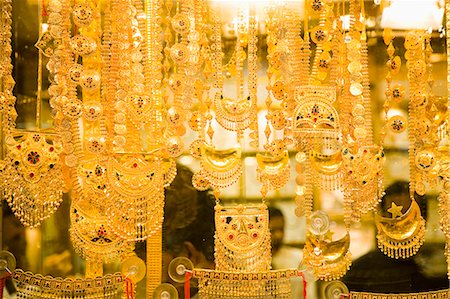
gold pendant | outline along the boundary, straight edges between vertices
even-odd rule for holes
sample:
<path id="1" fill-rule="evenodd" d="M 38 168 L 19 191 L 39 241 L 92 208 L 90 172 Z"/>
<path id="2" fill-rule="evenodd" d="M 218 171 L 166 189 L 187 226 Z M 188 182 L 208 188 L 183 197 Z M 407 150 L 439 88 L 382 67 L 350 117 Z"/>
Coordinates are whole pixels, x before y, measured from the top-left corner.
<path id="1" fill-rule="evenodd" d="M 344 275 L 350 267 L 352 261 L 351 258 L 351 254 L 349 250 L 350 242 L 350 237 L 348 233 L 340 240 L 332 241 L 328 241 L 321 239 L 321 237 L 308 232 L 307 235 L 304 250 L 304 262 L 306 266 L 312 268 L 316 277 L 319 279 L 327 281 L 339 279 Z"/>
<path id="2" fill-rule="evenodd" d="M 311 169 L 314 173 L 312 177 L 314 178 L 315 183 L 318 183 L 321 189 L 325 191 L 330 191 L 339 190 L 341 186 L 342 175 L 341 172 L 343 162 L 342 158 L 341 151 L 339 150 L 331 154 L 325 154 L 314 150 L 310 150 L 309 154 L 309 158 L 311 162 Z"/>
<path id="3" fill-rule="evenodd" d="M 361 216 L 374 209 L 383 194 L 382 181 L 382 173 L 385 156 L 382 148 L 375 146 L 367 147 L 363 146 L 355 150 L 347 147 L 342 149 L 343 166 L 345 186 L 345 196 L 348 201 L 346 204 L 346 209 L 351 212 L 351 220 L 356 222 L 359 221 Z"/>
<path id="4" fill-rule="evenodd" d="M 133 250 L 133 246 L 131 242 L 125 241 L 113 234 L 110 228 L 110 220 L 105 216 L 105 212 L 98 209 L 88 200 L 78 198 L 72 202 L 70 213 L 70 219 L 71 223 L 70 232 L 70 236 L 72 244 L 77 252 L 83 259 L 106 263 L 112 262 L 119 259 Z"/>
<path id="5" fill-rule="evenodd" d="M 107 162 L 107 168 L 106 175 L 107 179 L 106 194 L 107 204 L 106 214 L 112 221 L 111 229 L 122 239 L 131 241 L 144 240 L 161 229 L 163 218 L 164 194 L 164 178 L 161 172 L 161 162 L 157 160 L 146 161 L 144 157 L 138 155 L 125 155 L 120 158 L 110 157 Z"/>
<path id="6" fill-rule="evenodd" d="M 240 178 L 242 174 L 241 149 L 239 146 L 230 149 L 222 150 L 217 150 L 206 144 L 202 144 L 201 151 L 201 161 L 200 163 L 201 167 L 200 171 L 196 173 L 193 179 L 194 188 L 195 187 L 200 190 L 209 185 L 212 187 L 220 189 L 233 185 Z"/>
<path id="7" fill-rule="evenodd" d="M 268 226 L 268 210 L 265 204 L 246 206 L 241 205 L 224 207 L 217 203 L 215 210 L 215 222 L 216 226 L 215 247 L 215 270 L 203 269 L 192 269 L 193 277 L 198 278 L 199 298 L 203 299 L 212 298 L 261 298 L 272 297 L 288 299 L 292 298 L 290 277 L 301 276 L 301 271 L 292 269 L 271 271 L 270 266 L 271 262 L 270 233 Z"/>
<path id="8" fill-rule="evenodd" d="M 408 211 L 404 214 L 395 218 L 391 218 L 383 217 L 377 214 L 375 220 L 377 231 L 378 246 L 383 253 L 392 258 L 408 258 L 416 254 L 422 245 L 424 240 L 425 232 L 425 221 L 421 215 L 420 209 L 416 201 L 412 200 Z"/>
<path id="9" fill-rule="evenodd" d="M 328 142 L 334 141 L 339 138 L 340 125 L 338 113 L 333 105 L 336 99 L 336 92 L 335 87 L 319 86 L 303 86 L 297 88 L 295 95 L 296 105 L 293 115 L 293 126 L 292 128 L 294 135 L 298 136 L 297 141 L 308 139 L 309 144 L 306 144 L 306 149 L 310 149 L 317 139 L 321 140 L 320 144 L 328 145 Z M 300 148 L 305 148 L 301 144 Z"/>
<path id="10" fill-rule="evenodd" d="M 331 176 L 338 174 L 341 168 L 342 164 L 342 156 L 340 150 L 332 154 L 323 154 L 314 150 L 310 150 L 310 156 L 311 164 L 315 171 L 323 175 Z"/>
<path id="11" fill-rule="evenodd" d="M 220 205 L 216 205 L 215 210 L 216 235 L 215 242 L 215 255 L 216 269 L 220 271 L 228 271 L 249 272 L 266 271 L 270 269 L 271 258 L 270 245 L 270 234 L 268 226 L 268 212 L 266 204 L 261 204 L 256 206 L 245 206 L 241 205 L 229 207 L 224 207 Z"/>
<path id="12" fill-rule="evenodd" d="M 269 190 L 278 190 L 284 187 L 289 180 L 290 176 L 290 164 L 289 155 L 287 149 L 281 153 L 281 154 L 277 156 L 273 156 L 269 154 L 265 154 L 257 153 L 256 157 L 258 166 L 257 171 L 257 179 L 263 184 L 261 191 L 264 198 Z"/>
<path id="13" fill-rule="evenodd" d="M 230 131 L 242 131 L 248 128 L 251 122 L 251 118 L 253 111 L 257 107 L 253 107 L 252 102 L 249 97 L 245 99 L 235 100 L 221 96 L 220 98 L 216 98 L 214 102 L 216 117 L 217 122 L 224 128 Z"/>
<path id="14" fill-rule="evenodd" d="M 15 215 L 19 218 L 23 225 L 33 228 L 39 226 L 43 220 L 48 218 L 55 212 L 62 200 L 62 188 L 60 187 L 62 183 L 62 175 L 60 157 L 62 150 L 59 139 L 52 136 L 41 133 L 15 133 L 6 137 L 7 158 L 5 161 L 5 183 L 4 185 L 7 201 Z"/>

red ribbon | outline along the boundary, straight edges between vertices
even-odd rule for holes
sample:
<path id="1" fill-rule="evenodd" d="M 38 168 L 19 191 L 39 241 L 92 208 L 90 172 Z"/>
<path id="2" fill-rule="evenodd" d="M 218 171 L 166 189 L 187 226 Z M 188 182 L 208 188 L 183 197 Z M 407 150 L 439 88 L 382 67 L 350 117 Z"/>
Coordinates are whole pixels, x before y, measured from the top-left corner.
<path id="1" fill-rule="evenodd" d="M 3 299 L 3 291 L 6 283 L 6 279 L 10 277 L 11 276 L 8 272 L 4 277 L 0 278 L 0 299 Z"/>
<path id="2" fill-rule="evenodd" d="M 184 290 L 184 297 L 185 299 L 189 299 L 191 298 L 190 293 L 190 281 L 192 276 L 192 272 L 190 271 L 186 271 L 185 275 Z"/>
<path id="3" fill-rule="evenodd" d="M 305 276 L 303 272 L 298 272 L 298 276 L 302 278 L 303 282 L 303 298 L 306 299 L 307 297 L 307 282 Z"/>
<path id="4" fill-rule="evenodd" d="M 133 282 L 130 278 L 126 278 L 125 280 L 126 286 L 126 298 L 129 299 L 134 299 L 134 286 Z"/>
<path id="5" fill-rule="evenodd" d="M 41 16 L 45 17 L 49 15 L 48 14 L 46 7 L 45 0 L 42 0 L 41 15 Z"/>

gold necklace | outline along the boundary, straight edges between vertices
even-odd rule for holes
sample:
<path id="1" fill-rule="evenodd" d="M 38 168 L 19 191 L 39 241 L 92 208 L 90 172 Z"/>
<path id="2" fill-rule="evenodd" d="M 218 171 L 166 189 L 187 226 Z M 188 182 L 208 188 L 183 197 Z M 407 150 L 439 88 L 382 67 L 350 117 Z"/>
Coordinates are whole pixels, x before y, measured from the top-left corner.
<path id="1" fill-rule="evenodd" d="M 353 105 L 347 105 L 347 112 L 350 117 L 350 121 L 346 130 L 348 134 L 344 136 L 344 144 L 342 148 L 344 177 L 344 216 L 347 227 L 353 222 L 358 222 L 363 215 L 374 208 L 383 194 L 383 184 L 382 186 L 384 156 L 383 149 L 374 143 L 371 124 L 370 99 L 368 72 L 368 57 L 366 35 L 364 22 L 364 6 L 363 1 L 350 1 L 350 30 L 347 36 L 348 40 L 346 51 L 348 59 L 347 73 L 348 83 L 345 87 L 346 100 Z"/>
<path id="2" fill-rule="evenodd" d="M 424 299 L 444 299 L 448 298 L 448 294 L 449 290 L 447 289 L 445 290 L 434 291 L 409 294 L 389 294 L 375 293 L 355 292 L 351 292 L 349 298 L 354 299 L 376 299 L 380 298 L 391 299 L 399 298 L 406 299 L 413 299 L 417 298 Z"/>
<path id="3" fill-rule="evenodd" d="M 42 54 L 39 50 L 38 77 L 38 89 L 36 103 L 36 131 L 14 129 L 14 123 L 16 114 L 13 104 L 15 100 L 12 93 L 13 83 L 11 75 L 12 68 L 10 56 L 11 52 L 10 40 L 11 34 L 11 3 L 4 3 L 5 7 L 4 14 L 2 15 L 3 21 L 2 45 L 5 59 L 2 63 L 4 72 L 1 76 L 5 83 L 2 92 L 3 104 L 2 111 L 3 119 L 2 130 L 5 135 L 5 145 L 6 156 L 2 166 L 2 171 L 5 176 L 5 185 L 4 189 L 7 201 L 14 213 L 24 225 L 32 228 L 40 225 L 42 221 L 48 218 L 54 213 L 61 203 L 63 188 L 54 186 L 61 186 L 62 174 L 60 154 L 63 150 L 59 136 L 51 130 L 47 131 L 40 128 L 41 93 L 42 83 Z M 40 31 L 41 31 L 43 20 L 41 15 L 40 22 Z"/>
<path id="4" fill-rule="evenodd" d="M 18 289 L 18 294 L 21 298 L 30 299 L 62 298 L 73 297 L 77 297 L 85 299 L 92 299 L 100 297 L 110 299 L 117 298 L 123 283 L 123 278 L 121 273 L 93 278 L 77 279 L 64 279 L 59 277 L 43 276 L 38 274 L 34 274 L 30 272 L 25 272 L 20 269 L 16 269 L 12 277 Z"/>
<path id="5" fill-rule="evenodd" d="M 278 101 L 280 101 L 282 107 L 287 107 L 292 104 L 292 92 L 289 91 L 290 79 L 287 74 L 290 66 L 286 63 L 289 47 L 289 42 L 296 39 L 292 36 L 294 26 L 292 23 L 287 25 L 280 21 L 286 17 L 295 19 L 295 16 L 288 15 L 288 9 L 284 6 L 280 7 L 273 7 L 269 12 L 269 18 L 266 23 L 268 52 L 268 68 L 267 75 L 268 79 L 266 104 L 267 110 L 266 118 L 267 122 L 264 131 L 266 142 L 264 145 L 265 152 L 261 153 L 257 153 L 257 180 L 262 183 L 261 192 L 262 197 L 265 198 L 270 190 L 278 190 L 284 187 L 288 181 L 290 176 L 290 164 L 288 152 L 286 147 L 292 141 L 288 136 L 275 137 L 275 131 L 282 131 L 284 134 L 289 133 L 287 114 L 283 109 L 272 109 L 272 105 L 273 101 L 271 95 Z M 299 55 L 295 55 L 295 72 L 298 73 L 298 65 Z"/>
<path id="6" fill-rule="evenodd" d="M 303 275 L 299 270 L 270 270 L 271 259 L 270 244 L 270 232 L 268 226 L 268 209 L 264 202 L 257 205 L 242 205 L 222 206 L 217 199 L 215 210 L 216 233 L 215 242 L 215 270 L 199 269 L 191 269 L 193 277 L 199 279 L 199 298 L 221 297 L 234 298 L 272 296 L 279 298 L 291 298 L 291 286 L 290 277 Z M 177 268 L 176 263 L 183 264 L 180 258 L 179 262 L 173 261 L 173 268 Z"/>
<path id="7" fill-rule="evenodd" d="M 445 252 L 447 259 L 447 263 L 448 269 L 447 273 L 450 280 L 450 205 L 450 172 L 448 155 L 449 151 L 447 142 L 440 148 L 441 158 L 439 162 L 440 166 L 440 171 L 438 171 L 440 187 L 440 192 L 438 198 L 439 203 L 438 210 L 440 217 L 440 227 L 446 238 L 446 245 Z M 450 1 L 445 1 L 446 20 L 450 19 Z M 447 53 L 447 57 L 450 57 L 450 35 L 446 34 L 447 47 L 446 49 Z M 442 139 L 448 136 L 448 124 L 446 123 L 441 126 L 445 128 L 443 130 Z M 445 102 L 448 103 L 450 96 L 450 81 L 447 77 L 447 89 L 449 93 Z M 449 32 L 450 28 L 450 23 L 446 22 L 446 32 Z M 447 58 L 447 66 L 450 67 L 450 60 Z"/>
<path id="8" fill-rule="evenodd" d="M 257 68 L 256 64 L 257 52 L 256 42 L 257 38 L 257 24 L 255 16 L 251 14 L 248 18 L 248 26 L 243 11 L 239 13 L 238 32 L 234 57 L 231 61 L 236 63 L 235 67 L 237 75 L 237 101 L 223 97 L 220 90 L 215 94 L 214 101 L 206 101 L 206 119 L 208 123 L 207 133 L 211 142 L 214 132 L 211 125 L 212 118 L 211 109 L 214 108 L 216 119 L 219 124 L 226 129 L 237 133 L 237 141 L 240 142 L 244 129 L 251 128 L 250 139 L 251 146 L 258 147 L 256 105 L 256 88 Z M 240 146 L 223 150 L 219 150 L 199 139 L 195 144 L 191 145 L 191 152 L 201 160 L 201 169 L 193 176 L 193 185 L 200 190 L 205 190 L 210 186 L 214 188 L 215 197 L 220 197 L 220 189 L 235 184 L 242 174 L 242 166 Z M 244 48 L 247 44 L 248 50 L 248 85 L 249 95 L 245 100 L 243 84 L 244 80 L 243 65 L 246 56 Z M 216 18 L 215 23 L 216 29 L 213 36 L 215 53 L 220 58 L 222 54 L 221 40 L 219 38 L 219 22 Z M 220 89 L 223 87 L 223 74 L 217 71 L 214 86 Z M 222 61 L 212 59 L 213 65 L 222 66 Z M 248 35 L 248 41 L 245 40 Z"/>

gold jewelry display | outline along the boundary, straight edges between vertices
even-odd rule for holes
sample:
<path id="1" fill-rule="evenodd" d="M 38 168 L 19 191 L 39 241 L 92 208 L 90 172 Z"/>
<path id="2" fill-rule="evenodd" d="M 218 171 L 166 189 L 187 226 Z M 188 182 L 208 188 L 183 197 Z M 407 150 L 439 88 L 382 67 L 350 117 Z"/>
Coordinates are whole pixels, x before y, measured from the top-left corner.
<path id="1" fill-rule="evenodd" d="M 344 215 L 346 226 L 350 227 L 351 222 L 360 222 L 361 216 L 374 209 L 379 200 L 383 194 L 383 173 L 382 168 L 384 160 L 383 149 L 373 143 L 372 120 L 369 85 L 367 37 L 364 21 L 364 1 L 350 1 L 349 11 L 350 15 L 350 26 L 348 34 L 344 37 L 346 46 L 345 53 L 347 57 L 345 77 L 347 81 L 344 85 L 342 101 L 347 103 L 342 103 L 342 117 L 348 116 L 347 121 L 343 126 L 343 144 L 342 148 L 343 164 L 343 171 Z"/>
<path id="2" fill-rule="evenodd" d="M 216 119 L 219 124 L 226 129 L 237 133 L 238 142 L 245 129 L 250 128 L 254 133 L 251 137 L 253 140 L 252 146 L 257 147 L 257 143 L 256 118 L 257 84 L 257 66 L 256 62 L 257 56 L 257 24 L 256 17 L 250 13 L 247 18 L 242 10 L 240 10 L 238 18 L 236 44 L 234 55 L 235 55 L 235 62 L 237 95 L 237 99 L 235 100 L 222 96 L 214 98 L 214 106 L 216 115 Z M 249 95 L 245 99 L 244 92 L 244 62 L 247 57 L 248 63 L 248 91 Z M 247 55 L 244 49 L 247 47 Z"/>
<path id="3" fill-rule="evenodd" d="M 107 162 L 106 174 L 108 185 L 107 184 L 106 197 L 107 204 L 106 213 L 107 217 L 113 220 L 112 230 L 121 238 L 129 241 L 133 240 L 138 241 L 144 240 L 159 231 L 161 228 L 163 217 L 164 191 L 163 192 L 164 181 L 163 174 L 157 169 L 161 169 L 159 161 L 147 161 L 143 160 L 139 157 L 127 156 L 126 155 L 119 158 L 110 157 Z"/>
<path id="4" fill-rule="evenodd" d="M 356 196 L 357 199 L 347 201 L 352 212 L 351 218 L 356 222 L 363 215 L 373 208 L 372 202 L 378 203 L 378 199 L 384 194 L 381 179 L 383 170 L 383 166 L 385 158 L 384 152 L 382 148 L 377 146 L 372 146 L 368 147 L 360 147 L 355 150 L 355 149 L 345 147 L 342 149 L 343 167 L 346 179 L 346 184 L 350 184 L 354 188 L 351 193 L 352 196 Z M 370 193 L 374 198 L 367 201 L 363 200 L 357 200 L 368 196 Z"/>
<path id="5" fill-rule="evenodd" d="M 2 86 L 0 90 L 0 114 L 2 118 L 2 122 L 1 124 L 2 128 L 14 128 L 17 115 L 15 107 L 16 98 L 13 94 L 13 89 L 15 85 L 15 82 L 12 75 L 13 67 L 11 59 L 12 51 L 12 42 L 11 38 L 12 34 L 11 28 L 12 22 L 12 1 L 8 0 L 2 0 L 2 9 L 0 13 L 0 20 L 1 24 L 0 33 L 0 49 L 2 54 L 0 58 L 0 78 Z"/>
<path id="6" fill-rule="evenodd" d="M 394 133 L 401 133 L 405 131 L 407 127 L 407 120 L 403 116 L 398 114 L 388 117 L 389 111 L 393 104 L 402 100 L 404 95 L 403 86 L 397 84 L 393 86 L 392 83 L 392 77 L 400 72 L 401 64 L 401 59 L 399 56 L 395 56 L 395 49 L 393 41 L 394 37 L 393 33 L 391 29 L 385 28 L 383 34 L 384 43 L 388 46 L 387 51 L 389 58 L 386 64 L 387 73 L 386 76 L 386 82 L 387 84 L 385 92 L 386 98 L 385 102 L 383 106 L 385 115 L 385 122 L 380 133 L 381 140 L 383 143 L 388 129 Z"/>
<path id="7" fill-rule="evenodd" d="M 407 212 L 403 214 L 401 213 L 402 206 L 396 206 L 394 202 L 392 202 L 392 207 L 387 211 L 392 214 L 392 217 L 383 217 L 378 214 L 375 217 L 375 221 L 377 229 L 377 238 L 378 246 L 383 253 L 392 258 L 408 258 L 416 254 L 422 245 L 425 237 L 425 221 L 421 215 L 420 209 L 416 201 L 412 200 L 409 208 Z"/>
<path id="8" fill-rule="evenodd" d="M 220 195 L 220 190 L 236 183 L 242 174 L 242 166 L 240 145 L 235 147 L 221 150 L 215 148 L 212 139 L 214 132 L 211 125 L 212 117 L 211 109 L 214 108 L 215 119 L 224 129 L 237 132 L 237 140 L 239 144 L 245 129 L 250 128 L 250 144 L 254 147 L 258 146 L 257 113 L 256 109 L 257 77 L 257 67 L 256 63 L 257 55 L 257 22 L 254 14 L 249 14 L 247 22 L 243 11 L 240 10 L 237 25 L 237 36 L 235 50 L 229 64 L 236 64 L 232 66 L 236 73 L 237 100 L 225 98 L 222 93 L 223 86 L 222 61 L 216 58 L 222 55 L 222 45 L 220 37 L 220 22 L 218 18 L 214 20 L 214 30 L 213 38 L 215 58 L 211 58 L 211 63 L 218 68 L 215 77 L 214 87 L 218 89 L 215 94 L 214 101 L 205 100 L 206 111 L 207 131 L 211 144 L 204 142 L 202 134 L 191 146 L 191 152 L 193 156 L 199 158 L 201 163 L 201 169 L 193 176 L 193 186 L 199 190 L 205 190 L 212 186 L 217 199 Z M 247 56 L 248 61 L 248 98 L 244 100 L 244 77 L 243 64 Z M 200 131 L 205 128 L 205 121 L 195 115 L 191 120 L 190 126 Z M 231 72 L 227 69 L 227 76 L 231 76 Z M 247 55 L 244 50 L 247 45 Z"/>
<path id="9" fill-rule="evenodd" d="M 257 153 L 256 157 L 257 163 L 257 177 L 258 181 L 262 182 L 261 193 L 263 198 L 265 198 L 269 190 L 278 190 L 284 187 L 288 181 L 290 177 L 290 163 L 288 151 L 284 150 L 281 154 L 275 155 L 275 156 L 271 154 Z"/>
<path id="10" fill-rule="evenodd" d="M 297 105 L 293 114 L 293 134 L 297 142 L 309 142 L 309 144 L 298 144 L 297 147 L 301 149 L 305 149 L 309 150 L 314 144 L 322 144 L 329 149 L 333 147 L 333 142 L 339 139 L 339 135 L 340 123 L 338 114 L 333 105 L 336 98 L 335 87 L 317 86 L 302 86 L 297 89 L 296 94 Z"/>
<path id="11" fill-rule="evenodd" d="M 251 4 L 247 12 L 240 8 L 227 25 L 229 36 L 222 39 L 222 13 L 214 9 L 207 0 L 49 0 L 40 21 L 38 83 L 35 131 L 17 129 L 11 58 L 12 0 L 0 0 L 0 103 L 2 143 L 0 169 L 4 184 L 0 188 L 12 210 L 25 226 L 37 227 L 56 210 L 62 199 L 62 191 L 71 190 L 70 237 L 76 252 L 86 259 L 86 278 L 75 280 L 47 277 L 18 270 L 13 273 L 21 298 L 134 298 L 137 281 L 146 275 L 146 297 L 175 295 L 175 291 L 161 284 L 164 190 L 176 176 L 176 159 L 184 153 L 188 127 L 197 135 L 188 147 L 191 155 L 199 161 L 199 168 L 192 178 L 192 184 L 198 191 L 213 188 L 216 199 L 215 216 L 215 270 L 185 268 L 184 272 L 199 279 L 199 298 L 291 298 L 291 277 L 304 275 L 302 271 L 293 269 L 272 271 L 268 211 L 265 200 L 270 192 L 283 188 L 290 179 L 289 145 L 295 149 L 295 215 L 306 217 L 307 231 L 303 265 L 321 280 L 337 280 L 345 274 L 351 263 L 349 230 L 351 225 L 376 206 L 383 194 L 384 140 L 388 131 L 402 134 L 408 127 L 411 207 L 404 213 L 395 203 L 387 210 L 393 217 L 375 216 L 378 246 L 389 258 L 408 258 L 417 253 L 424 240 L 425 223 L 413 194 L 423 195 L 440 183 L 439 209 L 442 230 L 447 240 L 446 254 L 450 266 L 450 151 L 445 147 L 449 129 L 447 101 L 433 94 L 431 31 L 415 30 L 406 33 L 405 42 L 409 89 L 409 118 L 390 114 L 396 103 L 406 97 L 405 87 L 393 82 L 393 77 L 400 71 L 402 60 L 395 52 L 392 29 L 383 30 L 388 55 L 384 111 L 386 120 L 381 132 L 381 146 L 374 143 L 369 83 L 366 20 L 363 0 L 337 1 L 305 0 L 304 17 L 283 0 L 269 8 L 265 27 Z M 243 157 L 248 145 L 256 151 L 256 178 L 261 184 L 262 204 L 222 205 L 219 200 L 222 190 L 238 182 L 244 171 Z M 340 239 L 332 240 L 328 217 L 314 200 L 315 190 L 322 191 L 342 191 L 344 198 L 344 222 L 347 233 Z M 260 34 L 267 36 L 266 126 L 259 132 L 258 77 Z M 54 123 L 53 130 L 40 129 L 43 56 L 47 57 L 51 84 L 48 90 Z M 133 256 L 126 261 L 123 275 L 103 276 L 103 264 L 131 257 L 135 241 L 147 241 L 147 268 Z M 233 143 L 219 144 L 215 131 L 216 124 L 233 136 Z M 388 294 L 355 294 L 355 298 L 391 298 Z M 447 298 L 449 293 L 434 292 L 417 296 Z M 237 89 L 230 95 L 225 83 L 231 82 Z M 450 20 L 450 2 L 446 1 L 446 17 Z M 120 294 L 119 286 L 125 282 L 125 294 Z M 260 144 L 259 133 L 264 134 L 265 140 Z"/>
<path id="12" fill-rule="evenodd" d="M 266 22 L 268 54 L 267 58 L 269 63 L 267 72 L 268 84 L 266 87 L 268 94 L 266 100 L 267 113 L 266 118 L 267 122 L 264 131 L 266 142 L 264 146 L 265 152 L 256 154 L 257 162 L 257 180 L 262 183 L 261 192 L 262 197 L 265 198 L 270 190 L 278 190 L 284 187 L 287 183 L 290 177 L 290 164 L 289 155 L 286 146 L 292 141 L 288 138 L 276 137 L 276 131 L 288 132 L 288 120 L 286 112 L 282 109 L 272 109 L 273 100 L 271 96 L 282 105 L 287 107 L 292 100 L 291 92 L 288 90 L 290 85 L 286 83 L 291 79 L 286 74 L 289 68 L 286 58 L 288 54 L 288 42 L 291 37 L 289 34 L 289 25 L 279 21 L 288 14 L 288 8 L 283 6 L 278 8 L 272 7 L 269 11 L 268 22 Z M 286 30 L 284 35 L 277 34 Z"/>
<path id="13" fill-rule="evenodd" d="M 292 120 L 292 132 L 296 143 L 296 147 L 299 151 L 296 156 L 296 160 L 297 164 L 296 169 L 297 174 L 296 181 L 297 186 L 296 197 L 297 204 L 302 206 L 302 208 L 297 208 L 296 213 L 299 216 L 303 215 L 309 217 L 312 210 L 313 202 L 313 185 L 318 184 L 326 190 L 334 190 L 340 186 L 341 177 L 339 173 L 342 160 L 341 156 L 332 154 L 331 152 L 336 153 L 340 139 L 340 125 L 339 116 L 333 104 L 336 99 L 336 91 L 335 87 L 327 86 L 311 86 L 298 87 L 295 94 L 296 104 Z M 329 172 L 324 169 L 330 170 L 331 164 L 334 164 L 335 171 Z"/>
<path id="14" fill-rule="evenodd" d="M 410 145 L 409 150 L 410 176 L 410 197 L 413 198 L 414 191 L 420 195 L 424 195 L 426 191 L 426 186 L 434 187 L 436 178 L 434 170 L 438 154 L 436 150 L 439 143 L 439 139 L 437 135 L 437 126 L 434 120 L 436 110 L 436 101 L 431 92 L 432 81 L 430 56 L 432 51 L 429 41 L 430 37 L 428 33 L 417 30 L 408 32 L 405 39 L 405 46 L 406 50 L 405 57 L 407 60 L 408 78 L 411 89 L 410 93 L 409 112 L 409 139 Z"/>
<path id="15" fill-rule="evenodd" d="M 332 241 L 320 241 L 317 237 L 310 235 L 307 236 L 307 240 L 304 249 L 304 258 L 306 265 L 307 265 L 313 268 L 315 276 L 320 279 L 326 281 L 338 279 L 345 275 L 351 264 L 351 255 L 349 251 L 350 239 L 348 234 L 340 240 Z"/>

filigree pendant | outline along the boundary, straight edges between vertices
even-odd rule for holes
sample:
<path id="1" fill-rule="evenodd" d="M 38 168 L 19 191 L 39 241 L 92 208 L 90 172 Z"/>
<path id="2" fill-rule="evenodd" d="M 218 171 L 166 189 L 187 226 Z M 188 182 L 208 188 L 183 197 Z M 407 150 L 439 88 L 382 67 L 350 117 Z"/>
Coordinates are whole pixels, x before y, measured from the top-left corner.
<path id="1" fill-rule="evenodd" d="M 392 218 L 388 218 L 376 215 L 375 220 L 377 231 L 378 246 L 383 253 L 392 258 L 408 258 L 416 254 L 424 242 L 425 232 L 425 220 L 422 218 L 419 206 L 415 200 L 413 200 L 410 207 L 406 213 L 398 217 Z"/>
<path id="2" fill-rule="evenodd" d="M 193 179 L 194 188 L 201 190 L 208 186 L 219 189 L 228 187 L 234 184 L 241 177 L 242 173 L 241 148 L 239 146 L 234 148 L 223 150 L 217 150 L 206 144 L 201 144 L 201 154 L 200 161 L 201 167 L 200 171 L 196 173 Z"/>
<path id="3" fill-rule="evenodd" d="M 60 160 L 60 154 L 62 150 L 59 139 L 54 135 L 50 136 L 42 133 L 15 133 L 6 137 L 7 158 L 4 172 L 5 174 L 5 182 L 4 187 L 7 201 L 14 213 L 25 226 L 32 227 L 39 226 L 43 220 L 48 218 L 56 211 L 62 200 L 62 189 L 63 181 Z"/>
<path id="4" fill-rule="evenodd" d="M 270 245 L 270 234 L 268 226 L 268 211 L 266 205 L 261 204 L 256 206 L 246 206 L 240 205 L 236 206 L 224 207 L 220 205 L 216 205 L 215 212 L 216 231 L 215 246 L 215 255 L 216 269 L 222 271 L 254 272 L 261 271 L 266 271 L 270 269 L 271 258 Z"/>
<path id="5" fill-rule="evenodd" d="M 263 184 L 261 192 L 264 198 L 268 191 L 273 190 L 278 190 L 284 187 L 289 180 L 290 176 L 290 170 L 289 155 L 287 150 L 286 150 L 277 156 L 273 156 L 269 154 L 262 154 L 258 153 L 256 157 L 258 165 L 257 172 L 257 179 Z"/>
<path id="6" fill-rule="evenodd" d="M 334 241 L 328 241 L 322 239 L 318 236 L 307 232 L 307 236 L 304 249 L 304 262 L 307 266 L 312 268 L 316 277 L 319 279 L 327 281 L 339 279 L 344 275 L 350 267 L 351 263 L 351 254 L 349 250 L 350 242 L 350 237 L 348 233 L 341 239 Z"/>
<path id="7" fill-rule="evenodd" d="M 333 142 L 339 139 L 340 125 L 338 113 L 332 105 L 336 99 L 336 91 L 335 87 L 321 86 L 303 86 L 297 88 L 295 95 L 296 103 L 293 116 L 292 130 L 297 141 L 299 150 L 304 149 L 310 150 L 313 144 L 321 144 L 331 148 Z"/>

